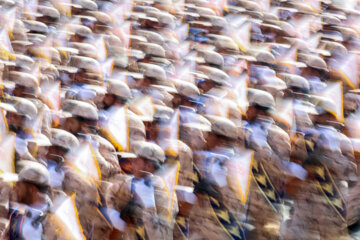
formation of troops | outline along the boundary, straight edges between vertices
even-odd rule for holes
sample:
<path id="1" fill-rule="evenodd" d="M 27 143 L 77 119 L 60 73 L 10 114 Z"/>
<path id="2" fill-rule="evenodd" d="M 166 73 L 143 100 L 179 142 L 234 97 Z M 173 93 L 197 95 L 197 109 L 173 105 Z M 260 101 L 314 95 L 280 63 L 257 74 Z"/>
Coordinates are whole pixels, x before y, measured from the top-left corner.
<path id="1" fill-rule="evenodd" d="M 360 162 L 360 92 L 359 87 L 360 3 L 356 0 L 68 0 L 0 0 L 0 239 L 27 240 L 84 239 L 88 240 L 119 239 L 172 239 L 331 240 L 360 239 L 357 230 L 360 225 L 360 184 L 357 167 Z"/>

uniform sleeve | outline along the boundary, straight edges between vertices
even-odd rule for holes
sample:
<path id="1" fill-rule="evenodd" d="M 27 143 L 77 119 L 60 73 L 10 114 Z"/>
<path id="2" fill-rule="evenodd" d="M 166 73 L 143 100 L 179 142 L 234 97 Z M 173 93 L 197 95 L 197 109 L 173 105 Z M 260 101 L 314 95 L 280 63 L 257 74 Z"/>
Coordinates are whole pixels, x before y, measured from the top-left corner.
<path id="1" fill-rule="evenodd" d="M 10 185 L 5 182 L 0 181 L 0 237 L 4 233 L 8 225 L 8 220 L 9 202 L 11 188 Z"/>
<path id="2" fill-rule="evenodd" d="M 108 208 L 114 209 L 119 212 L 121 212 L 121 211 L 130 200 L 132 196 L 131 195 L 131 178 L 123 175 L 121 175 L 115 180 L 117 181 L 113 181 L 113 184 L 106 189 L 105 195 L 106 203 Z"/>
<path id="3" fill-rule="evenodd" d="M 180 185 L 192 187 L 193 185 L 193 179 L 192 181 L 193 175 L 193 153 L 191 149 L 184 143 L 179 141 L 180 151 L 180 167 L 178 185 Z"/>
<path id="4" fill-rule="evenodd" d="M 279 127 L 274 125 L 268 129 L 268 143 L 274 152 L 274 153 L 278 155 L 282 160 L 289 161 L 290 157 L 291 148 L 289 135 L 283 130 Z"/>

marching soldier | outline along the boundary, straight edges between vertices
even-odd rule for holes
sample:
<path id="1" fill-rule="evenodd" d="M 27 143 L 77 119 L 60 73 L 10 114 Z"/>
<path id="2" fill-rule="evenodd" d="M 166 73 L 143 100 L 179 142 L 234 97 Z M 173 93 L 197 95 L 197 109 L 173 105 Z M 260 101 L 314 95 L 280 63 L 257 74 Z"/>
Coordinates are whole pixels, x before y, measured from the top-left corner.
<path id="1" fill-rule="evenodd" d="M 108 207 L 114 209 L 120 213 L 117 217 L 121 217 L 127 224 L 127 228 L 121 230 L 125 239 L 172 239 L 172 231 L 173 227 L 171 221 L 168 220 L 170 213 L 168 207 L 168 198 L 163 180 L 159 177 L 152 174 L 160 168 L 165 159 L 164 151 L 156 144 L 145 142 L 138 142 L 135 151 L 137 158 L 132 159 L 132 172 L 134 176 L 127 176 L 110 186 L 107 193 L 108 199 L 107 203 Z"/>
<path id="2" fill-rule="evenodd" d="M 270 112 L 275 110 L 275 105 L 273 97 L 268 93 L 261 90 L 253 89 L 248 89 L 249 107 L 247 111 L 247 122 L 245 125 L 245 143 L 246 147 L 254 150 L 255 154 L 252 169 L 252 176 L 249 197 L 249 223 L 255 226 L 254 230 L 248 233 L 248 238 L 265 239 L 278 239 L 280 235 L 281 216 L 280 211 L 282 202 L 281 195 L 284 190 L 284 170 L 283 161 L 289 161 L 290 153 L 290 140 L 288 134 L 275 125 L 271 117 Z"/>
<path id="3" fill-rule="evenodd" d="M 10 220 L 7 239 L 42 239 L 43 231 L 43 221 L 46 217 L 47 211 L 51 204 L 51 200 L 47 196 L 50 182 L 48 170 L 42 164 L 30 161 L 23 161 L 18 163 L 22 168 L 18 176 L 18 181 L 15 186 L 14 191 L 14 200 L 10 203 L 9 216 L 9 222 Z"/>
<path id="4" fill-rule="evenodd" d="M 308 157 L 303 165 L 308 172 L 308 177 L 299 183 L 297 189 L 294 199 L 294 210 L 292 218 L 285 235 L 285 239 L 348 239 L 346 227 L 346 203 L 344 199 L 344 191 L 347 191 L 348 182 L 353 180 L 355 174 L 353 165 L 350 160 L 346 156 L 346 149 L 342 143 L 343 136 L 335 128 L 337 120 L 335 116 L 331 113 L 335 106 L 332 100 L 325 98 L 317 98 L 317 110 L 319 114 L 314 119 L 315 128 L 305 136 L 306 141 L 306 149 L 308 152 Z"/>

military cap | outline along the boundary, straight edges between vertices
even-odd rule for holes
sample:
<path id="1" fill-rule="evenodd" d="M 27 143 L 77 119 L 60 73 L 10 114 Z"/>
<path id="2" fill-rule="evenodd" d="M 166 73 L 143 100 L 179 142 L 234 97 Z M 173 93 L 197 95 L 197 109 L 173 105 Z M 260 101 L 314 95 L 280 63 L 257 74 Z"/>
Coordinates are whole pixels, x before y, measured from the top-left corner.
<path id="1" fill-rule="evenodd" d="M 264 12 L 263 14 L 263 18 L 265 21 L 268 20 L 279 20 L 278 16 L 273 13 L 269 12 Z"/>
<path id="2" fill-rule="evenodd" d="M 157 11 L 151 10 L 149 11 L 145 11 L 147 15 L 147 16 L 152 17 L 157 19 L 159 23 L 167 25 L 172 26 L 174 25 L 175 17 L 172 15 L 166 12 L 162 11 Z"/>
<path id="3" fill-rule="evenodd" d="M 165 41 L 163 37 L 158 33 L 153 31 L 146 30 L 142 30 L 142 29 L 140 30 L 136 30 L 136 35 L 142 36 L 146 38 L 148 42 L 155 43 L 161 45 L 163 45 Z"/>
<path id="4" fill-rule="evenodd" d="M 92 105 L 88 103 L 82 101 L 72 100 L 66 100 L 61 104 L 64 112 L 67 113 L 71 114 L 71 116 L 81 117 L 87 119 L 94 120 L 98 120 L 98 118 L 97 109 Z"/>
<path id="5" fill-rule="evenodd" d="M 274 56 L 268 51 L 260 49 L 256 49 L 256 50 L 253 49 L 249 52 L 252 52 L 256 58 L 257 61 L 260 62 L 266 63 L 270 63 L 274 64 L 276 60 Z"/>
<path id="6" fill-rule="evenodd" d="M 195 6 L 194 4 L 194 6 L 190 8 L 194 9 L 200 16 L 205 16 L 209 15 L 212 16 L 216 16 L 216 14 L 214 10 L 210 8 L 206 7 Z"/>
<path id="7" fill-rule="evenodd" d="M 296 31 L 295 27 L 289 23 L 285 21 L 282 21 L 268 20 L 269 24 L 270 22 L 271 24 L 266 25 L 269 26 L 275 29 L 276 30 L 278 30 L 279 29 L 275 27 L 277 26 L 280 27 L 281 33 L 290 36 L 295 36 L 297 32 Z"/>
<path id="8" fill-rule="evenodd" d="M 77 138 L 72 134 L 71 133 L 61 129 L 53 128 L 50 131 L 50 140 L 52 145 L 61 147 L 71 150 L 69 149 L 77 148 L 79 145 L 80 144 Z"/>
<path id="9" fill-rule="evenodd" d="M 230 120 L 226 118 L 218 116 L 212 115 L 205 115 L 205 116 L 211 123 L 211 131 L 216 134 L 222 136 L 233 139 L 235 139 L 238 137 L 237 128 L 235 124 Z"/>
<path id="10" fill-rule="evenodd" d="M 45 147 L 50 146 L 52 145 L 48 137 L 43 134 L 41 134 L 41 133 L 37 135 L 36 138 L 30 139 L 28 141 L 29 143 L 33 143 L 40 147 L 40 146 Z"/>
<path id="11" fill-rule="evenodd" d="M 342 42 L 344 40 L 343 36 L 339 31 L 327 30 L 323 30 L 321 35 L 321 39 L 324 40 L 334 41 L 338 42 Z"/>
<path id="12" fill-rule="evenodd" d="M 11 0 L 1 0 L 0 3 L 1 6 L 3 7 L 10 8 L 14 6 L 15 6 L 16 2 L 15 4 L 15 1 Z"/>
<path id="13" fill-rule="evenodd" d="M 38 10 L 43 16 L 47 16 L 52 18 L 56 18 L 56 19 L 60 18 L 60 14 L 58 10 L 56 8 L 48 6 L 40 5 L 39 7 L 38 5 Z"/>
<path id="14" fill-rule="evenodd" d="M 219 16 L 215 16 L 209 15 L 203 18 L 208 19 L 209 19 L 209 23 L 210 22 L 212 26 L 222 28 L 226 27 L 228 23 L 225 18 Z"/>
<path id="15" fill-rule="evenodd" d="M 305 54 L 299 53 L 298 56 L 299 61 L 300 61 L 304 62 L 307 66 L 313 68 L 325 71 L 328 71 L 327 65 L 325 61 L 320 57 L 316 55 L 310 54 Z"/>
<path id="16" fill-rule="evenodd" d="M 35 105 L 29 100 L 24 98 L 16 97 L 15 98 L 14 96 L 10 98 L 8 103 L 13 104 L 17 112 L 17 114 L 22 115 L 28 118 L 29 119 L 33 119 L 36 117 L 37 113 L 37 109 Z"/>
<path id="17" fill-rule="evenodd" d="M 46 36 L 42 34 L 34 33 L 28 33 L 26 34 L 28 41 L 30 41 L 32 43 L 37 44 L 41 44 L 45 42 L 46 38 Z"/>
<path id="18" fill-rule="evenodd" d="M 347 51 L 346 47 L 344 47 L 341 43 L 330 41 L 325 40 L 321 40 L 320 45 L 319 47 L 321 48 L 322 47 L 326 49 L 324 50 L 328 50 L 331 54 L 332 55 L 338 56 L 342 56 L 346 55 L 348 51 Z"/>
<path id="19" fill-rule="evenodd" d="M 177 90 L 177 93 L 180 95 L 193 99 L 197 98 L 200 94 L 200 92 L 197 86 L 189 82 L 180 80 L 174 80 L 174 83 Z"/>
<path id="20" fill-rule="evenodd" d="M 25 33 L 24 40 L 15 40 L 11 42 L 12 47 L 14 51 L 14 52 L 19 53 L 25 53 L 26 51 L 33 43 L 27 40 L 26 34 Z"/>
<path id="21" fill-rule="evenodd" d="M 164 105 L 162 105 L 154 104 L 155 113 L 153 117 L 158 120 L 165 121 L 166 121 L 170 120 L 174 112 L 175 111 L 171 108 Z"/>
<path id="22" fill-rule="evenodd" d="M 85 26 L 77 24 L 69 24 L 69 29 L 75 34 L 80 36 L 85 37 L 91 36 L 92 33 L 91 29 Z"/>
<path id="23" fill-rule="evenodd" d="M 304 13 L 307 14 L 315 15 L 315 13 L 312 7 L 308 4 L 300 2 L 289 2 L 289 4 L 293 7 L 298 10 L 298 12 Z"/>
<path id="24" fill-rule="evenodd" d="M 116 152 L 117 155 L 121 158 L 133 159 L 137 157 L 134 153 L 128 152 Z"/>
<path id="25" fill-rule="evenodd" d="M 95 73 L 100 73 L 101 71 L 100 65 L 99 64 L 95 59 L 87 57 L 79 56 L 72 56 L 70 60 L 70 64 L 71 66 L 83 69 L 85 69 L 90 72 Z"/>
<path id="26" fill-rule="evenodd" d="M 21 161 L 19 164 L 23 166 L 18 176 L 19 181 L 22 181 L 30 183 L 41 186 L 50 186 L 50 176 L 48 171 L 46 167 L 43 165 L 39 163 L 32 161 Z"/>
<path id="27" fill-rule="evenodd" d="M 357 32 L 353 29 L 349 27 L 345 26 L 335 26 L 334 28 L 338 30 L 342 35 L 342 36 L 346 38 L 350 38 L 357 37 Z"/>
<path id="28" fill-rule="evenodd" d="M 130 37 L 131 42 L 131 46 L 138 46 L 139 43 L 143 43 L 148 41 L 147 40 L 145 37 L 137 35 L 133 35 L 133 33 Z"/>
<path id="29" fill-rule="evenodd" d="M 170 84 L 169 86 L 159 85 L 154 84 L 150 85 L 151 87 L 151 88 L 159 90 L 163 95 L 168 94 L 173 94 L 178 93 L 175 87 L 174 85 L 174 87 Z"/>
<path id="30" fill-rule="evenodd" d="M 28 56 L 21 54 L 14 54 L 16 58 L 15 63 L 16 61 L 16 66 L 24 68 L 27 68 L 27 70 L 32 70 L 35 62 L 33 59 Z"/>
<path id="31" fill-rule="evenodd" d="M 31 31 L 33 31 L 41 33 L 46 33 L 48 32 L 48 28 L 46 24 L 43 23 L 38 21 L 28 20 L 24 20 L 23 22 L 26 28 L 30 30 Z"/>
<path id="32" fill-rule="evenodd" d="M 341 20 L 337 17 L 334 15 L 327 12 L 324 12 L 320 15 L 322 16 L 322 20 L 323 24 L 330 25 L 339 25 L 341 24 Z"/>
<path id="33" fill-rule="evenodd" d="M 246 0 L 239 0 L 238 3 L 241 7 L 243 7 L 248 10 L 260 12 L 262 11 L 261 6 L 255 2 L 250 1 Z"/>
<path id="34" fill-rule="evenodd" d="M 262 107 L 268 108 L 272 110 L 276 109 L 275 108 L 275 102 L 273 96 L 269 93 L 258 89 L 248 88 L 248 101 L 250 105 L 258 105 Z"/>
<path id="35" fill-rule="evenodd" d="M 222 67 L 224 64 L 224 60 L 221 54 L 218 53 L 214 51 L 206 50 L 204 51 L 200 51 L 201 54 L 203 59 L 206 63 L 216 65 Z"/>
<path id="36" fill-rule="evenodd" d="M 144 15 L 139 15 L 138 17 L 139 21 L 150 21 L 152 23 L 157 23 L 159 22 L 157 18 L 153 17 L 151 17 Z"/>
<path id="37" fill-rule="evenodd" d="M 98 10 L 98 7 L 96 1 L 86 0 L 78 0 L 80 1 L 75 1 L 75 3 L 79 4 L 83 9 L 87 10 L 94 11 Z"/>
<path id="38" fill-rule="evenodd" d="M 106 79 L 107 84 L 107 93 L 115 95 L 119 97 L 126 98 L 131 98 L 132 96 L 131 92 L 127 84 L 118 79 Z"/>
<path id="39" fill-rule="evenodd" d="M 222 36 L 220 35 L 216 37 L 215 41 L 215 45 L 218 51 L 219 50 L 234 52 L 239 52 L 239 50 L 238 46 L 233 39 L 228 36 Z"/>
<path id="40" fill-rule="evenodd" d="M 165 56 L 165 52 L 164 48 L 159 45 L 154 43 L 140 42 L 136 44 L 138 49 L 139 49 L 145 53 L 146 54 L 158 57 L 164 58 Z"/>
<path id="41" fill-rule="evenodd" d="M 37 90 L 38 86 L 38 79 L 33 75 L 28 73 L 15 71 L 10 71 L 9 76 L 10 80 L 14 82 L 19 85 L 24 86 L 28 88 L 35 89 Z"/>
<path id="42" fill-rule="evenodd" d="M 290 88 L 293 87 L 295 87 L 303 90 L 308 91 L 310 90 L 310 86 L 307 80 L 303 77 L 295 74 L 281 73 L 279 75 L 287 84 Z"/>
<path id="43" fill-rule="evenodd" d="M 71 42 L 69 45 L 74 48 L 78 50 L 78 54 L 83 56 L 93 58 L 97 58 L 97 50 L 95 46 L 89 43 L 83 43 L 75 42 Z"/>
<path id="44" fill-rule="evenodd" d="M 107 25 L 111 23 L 112 23 L 112 21 L 111 17 L 107 14 L 103 12 L 99 11 L 89 11 L 88 13 L 92 16 L 94 16 L 97 20 L 98 22 L 102 24 Z"/>
<path id="45" fill-rule="evenodd" d="M 166 81 L 166 74 L 163 68 L 154 64 L 144 63 L 139 63 L 140 70 L 142 70 L 145 72 L 143 73 L 145 77 L 149 77 L 162 81 Z"/>
<path id="46" fill-rule="evenodd" d="M 165 155 L 163 150 L 157 144 L 149 142 L 141 141 L 137 141 L 135 144 L 135 154 L 139 157 L 156 162 L 161 163 L 163 163 L 165 160 Z"/>
<path id="47" fill-rule="evenodd" d="M 229 86 L 228 80 L 229 82 L 229 76 L 223 71 L 219 69 L 207 66 L 200 66 L 199 69 L 201 71 L 208 76 L 209 79 L 219 84 Z"/>

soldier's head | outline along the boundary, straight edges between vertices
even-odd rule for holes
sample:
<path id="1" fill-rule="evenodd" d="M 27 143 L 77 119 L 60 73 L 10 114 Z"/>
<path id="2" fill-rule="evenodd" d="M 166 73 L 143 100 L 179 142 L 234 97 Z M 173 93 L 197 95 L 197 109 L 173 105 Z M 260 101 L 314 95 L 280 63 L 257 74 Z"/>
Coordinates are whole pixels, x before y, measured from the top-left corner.
<path id="1" fill-rule="evenodd" d="M 248 121 L 250 122 L 254 121 L 260 116 L 269 116 L 271 111 L 275 110 L 275 103 L 274 99 L 272 95 L 264 91 L 256 89 L 248 89 L 248 96 L 249 106 L 247 110 L 246 116 Z"/>
<path id="2" fill-rule="evenodd" d="M 107 92 L 104 97 L 102 103 L 103 101 L 103 105 L 104 109 L 108 109 L 112 106 L 124 106 L 127 102 L 132 96 L 131 92 L 127 84 L 118 79 L 108 79 L 107 82 Z"/>
<path id="3" fill-rule="evenodd" d="M 183 81 L 175 81 L 174 83 L 176 87 L 177 93 L 175 93 L 173 98 L 172 101 L 173 107 L 176 108 L 180 106 L 181 105 L 183 106 L 196 108 L 197 104 L 197 98 L 199 97 L 200 93 L 200 92 L 197 86 L 189 82 Z"/>
<path id="4" fill-rule="evenodd" d="M 6 115 L 7 121 L 9 125 L 9 130 L 15 132 L 15 133 L 19 133 L 19 131 L 25 131 L 26 127 L 36 116 L 37 114 L 37 110 L 34 104 L 30 101 L 24 98 L 14 97 L 10 99 L 16 111 L 8 111 Z"/>
<path id="5" fill-rule="evenodd" d="M 51 145 L 47 154 L 47 159 L 49 159 L 58 163 L 62 162 L 68 152 L 69 152 L 73 149 L 77 148 L 79 146 L 79 142 L 77 138 L 72 134 L 71 133 L 61 129 L 52 128 L 50 131 L 51 136 L 50 137 Z"/>
<path id="6" fill-rule="evenodd" d="M 287 97 L 299 99 L 303 97 L 305 95 L 303 94 L 308 94 L 310 90 L 310 86 L 308 81 L 304 78 L 299 75 L 285 73 L 281 73 L 280 76 L 286 83 L 288 88 L 285 90 L 285 94 L 284 97 Z"/>
<path id="7" fill-rule="evenodd" d="M 62 128 L 67 131 L 75 135 L 80 134 L 78 133 L 87 134 L 96 133 L 98 126 L 98 116 L 96 107 L 88 103 L 80 101 L 74 100 L 67 100 L 62 104 L 62 108 L 65 113 L 63 114 L 66 118 L 63 124 Z"/>
<path id="8" fill-rule="evenodd" d="M 337 118 L 335 114 L 336 112 L 336 104 L 330 99 L 323 97 L 312 97 L 316 99 L 315 100 L 317 114 L 313 116 L 313 121 L 315 124 L 330 125 L 337 122 Z"/>
<path id="9" fill-rule="evenodd" d="M 236 125 L 230 120 L 226 118 L 212 115 L 206 115 L 207 119 L 211 122 L 211 132 L 208 132 L 205 136 L 206 141 L 207 149 L 210 150 L 218 146 L 219 147 L 223 147 L 230 146 L 232 142 L 238 138 L 238 133 Z"/>
<path id="10" fill-rule="evenodd" d="M 152 84 L 156 85 L 162 83 L 162 82 L 166 82 L 167 78 L 165 70 L 161 67 L 157 65 L 153 64 L 145 63 L 140 63 L 138 64 L 140 69 L 143 73 L 143 78 L 138 79 L 136 84 L 138 89 L 145 89 L 149 88 Z"/>
<path id="11" fill-rule="evenodd" d="M 36 137 L 28 140 L 28 148 L 30 153 L 32 153 L 35 157 L 35 153 L 37 159 L 41 159 L 45 158 L 49 150 L 49 148 L 51 145 L 51 143 L 48 137 L 43 134 L 39 133 Z"/>
<path id="12" fill-rule="evenodd" d="M 166 134 L 167 136 L 168 131 L 166 131 L 167 127 L 171 127 L 167 125 L 169 125 L 169 121 L 174 113 L 173 109 L 166 106 L 154 104 L 155 111 L 155 115 L 154 113 L 153 121 L 146 122 L 145 126 L 146 126 L 147 135 L 147 139 L 153 141 L 157 141 L 160 136 L 166 138 L 167 138 Z"/>
<path id="13" fill-rule="evenodd" d="M 10 80 L 14 82 L 15 83 L 15 87 L 13 91 L 13 95 L 18 97 L 33 98 L 37 96 L 39 91 L 38 83 L 38 79 L 36 79 L 36 77 L 31 74 L 23 72 L 14 71 L 10 71 L 9 76 Z"/>
<path id="14" fill-rule="evenodd" d="M 203 81 L 198 81 L 197 85 L 199 89 L 201 89 L 203 93 L 206 93 L 213 88 L 218 87 L 230 86 L 231 85 L 227 82 L 229 81 L 229 76 L 223 71 L 219 69 L 212 67 L 202 65 L 199 69 L 201 71 L 206 75 L 209 77 L 202 80 Z"/>
<path id="15" fill-rule="evenodd" d="M 132 160 L 132 171 L 135 177 L 144 177 L 148 175 L 146 174 L 153 173 L 160 168 L 163 163 L 165 159 L 165 155 L 163 150 L 156 144 L 148 142 L 137 142 L 136 145 L 135 149 L 135 153 L 138 157 Z"/>
<path id="16" fill-rule="evenodd" d="M 18 164 L 21 169 L 18 177 L 18 181 L 15 186 L 14 190 L 16 197 L 16 201 L 24 204 L 31 205 L 35 203 L 39 200 L 41 192 L 46 194 L 49 189 L 50 182 L 50 178 L 49 173 L 45 166 L 39 163 L 30 161 L 20 161 Z"/>

